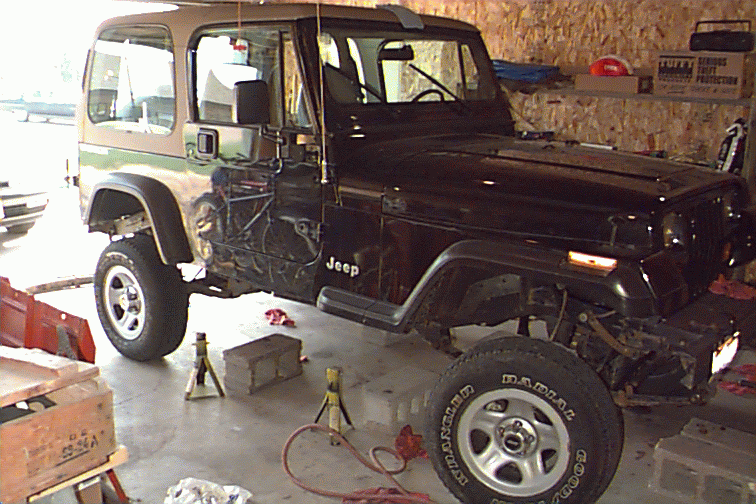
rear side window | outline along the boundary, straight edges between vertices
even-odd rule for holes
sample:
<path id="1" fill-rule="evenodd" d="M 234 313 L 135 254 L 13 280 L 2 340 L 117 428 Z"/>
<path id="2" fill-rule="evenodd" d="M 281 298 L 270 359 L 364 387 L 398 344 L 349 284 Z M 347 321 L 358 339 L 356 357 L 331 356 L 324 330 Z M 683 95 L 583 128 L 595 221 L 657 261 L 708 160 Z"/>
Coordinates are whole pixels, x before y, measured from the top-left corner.
<path id="1" fill-rule="evenodd" d="M 166 28 L 158 26 L 135 26 L 114 28 L 102 32 L 95 45 L 91 66 L 88 100 L 88 114 L 91 121 L 99 126 L 113 129 L 156 134 L 168 134 L 174 128 L 175 116 L 174 59 L 170 34 Z"/>

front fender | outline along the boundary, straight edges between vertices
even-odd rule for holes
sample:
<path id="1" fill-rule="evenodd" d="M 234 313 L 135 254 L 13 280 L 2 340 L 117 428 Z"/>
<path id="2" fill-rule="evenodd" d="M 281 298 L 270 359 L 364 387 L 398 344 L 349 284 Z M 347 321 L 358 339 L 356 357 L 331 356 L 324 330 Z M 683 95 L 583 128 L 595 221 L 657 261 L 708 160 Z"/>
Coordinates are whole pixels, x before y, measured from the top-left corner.
<path id="1" fill-rule="evenodd" d="M 630 317 L 646 317 L 654 315 L 663 315 L 682 307 L 688 300 L 687 286 L 671 258 L 663 254 L 657 254 L 643 261 L 618 260 L 616 269 L 607 273 L 576 267 L 568 263 L 566 252 L 538 248 L 525 244 L 514 244 L 475 240 L 468 240 L 455 243 L 438 256 L 404 304 L 418 308 L 427 294 L 438 279 L 450 268 L 468 268 L 490 272 L 492 276 L 506 274 L 526 279 L 530 284 L 550 286 L 559 285 L 569 291 L 572 296 L 616 311 Z M 464 275 L 452 289 L 459 291 L 467 288 Z"/>
<path id="2" fill-rule="evenodd" d="M 566 252 L 538 248 L 525 244 L 514 244 L 475 240 L 465 240 L 453 244 L 437 257 L 402 305 L 396 305 L 333 287 L 323 287 L 318 298 L 318 306 L 324 311 L 379 328 L 399 332 L 407 330 L 417 313 L 433 316 L 433 310 L 420 310 L 431 298 L 441 307 L 459 307 L 463 301 L 459 298 L 478 281 L 502 276 L 515 281 L 509 282 L 515 295 L 521 295 L 521 280 L 532 286 L 559 286 L 580 300 L 614 310 L 626 316 L 642 318 L 672 313 L 686 304 L 688 300 L 687 286 L 672 259 L 666 254 L 660 253 L 641 261 L 619 260 L 615 269 L 608 273 L 574 267 L 568 263 Z M 508 285 L 502 285 L 499 291 L 493 289 L 492 297 L 507 294 Z M 474 320 L 458 319 L 450 323 L 478 323 Z M 443 316 L 448 321 L 456 316 L 444 312 Z M 508 315 L 501 313 L 502 319 L 506 319 Z"/>
<path id="3" fill-rule="evenodd" d="M 84 214 L 84 222 L 92 228 L 99 223 L 116 219 L 144 210 L 148 216 L 158 251 L 163 262 L 167 264 L 177 264 L 183 262 L 191 262 L 193 258 L 184 228 L 180 210 L 175 198 L 168 187 L 153 178 L 131 173 L 110 173 L 93 186 L 91 201 Z M 131 196 L 129 198 L 114 198 L 114 194 Z"/>

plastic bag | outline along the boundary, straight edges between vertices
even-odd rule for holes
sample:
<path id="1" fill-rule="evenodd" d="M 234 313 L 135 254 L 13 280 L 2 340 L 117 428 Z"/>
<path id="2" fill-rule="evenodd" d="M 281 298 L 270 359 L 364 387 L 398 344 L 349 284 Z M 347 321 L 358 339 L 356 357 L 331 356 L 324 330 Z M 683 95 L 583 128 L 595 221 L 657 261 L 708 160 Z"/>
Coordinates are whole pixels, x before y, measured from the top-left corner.
<path id="1" fill-rule="evenodd" d="M 183 479 L 176 485 L 169 488 L 163 504 L 251 504 L 253 495 L 252 493 L 240 487 L 229 485 L 223 486 L 207 481 L 190 477 Z"/>

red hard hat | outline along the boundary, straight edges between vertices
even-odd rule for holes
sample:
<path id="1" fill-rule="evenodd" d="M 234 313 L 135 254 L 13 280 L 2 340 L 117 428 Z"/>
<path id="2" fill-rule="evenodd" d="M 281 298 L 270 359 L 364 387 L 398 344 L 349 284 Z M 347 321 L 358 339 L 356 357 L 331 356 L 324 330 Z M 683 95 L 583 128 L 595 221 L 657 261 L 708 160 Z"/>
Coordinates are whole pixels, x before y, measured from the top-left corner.
<path id="1" fill-rule="evenodd" d="M 607 76 L 624 76 L 632 74 L 632 67 L 628 62 L 619 56 L 609 55 L 600 58 L 590 65 L 590 72 L 592 75 Z"/>

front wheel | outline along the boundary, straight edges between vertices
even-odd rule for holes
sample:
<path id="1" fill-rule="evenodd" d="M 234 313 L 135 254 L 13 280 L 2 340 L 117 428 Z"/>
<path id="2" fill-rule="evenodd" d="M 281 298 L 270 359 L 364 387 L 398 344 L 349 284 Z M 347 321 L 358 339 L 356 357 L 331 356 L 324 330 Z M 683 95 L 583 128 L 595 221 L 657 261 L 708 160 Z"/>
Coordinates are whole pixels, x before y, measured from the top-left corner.
<path id="1" fill-rule="evenodd" d="M 461 356 L 446 372 L 434 390 L 426 424 L 426 435 L 431 459 L 442 482 L 463 502 L 473 504 L 497 502 L 518 503 L 594 503 L 610 483 L 619 462 L 623 441 L 622 419 L 607 389 L 592 369 L 566 349 L 545 341 L 513 336 L 487 340 Z"/>
<path id="2" fill-rule="evenodd" d="M 180 345 L 186 329 L 188 302 L 187 290 L 177 268 L 163 264 L 159 257 L 152 238 L 143 234 L 110 243 L 101 254 L 94 277 L 94 288 L 98 315 L 106 335 L 119 352 L 132 359 L 142 361 L 159 358 L 172 352 Z"/>

